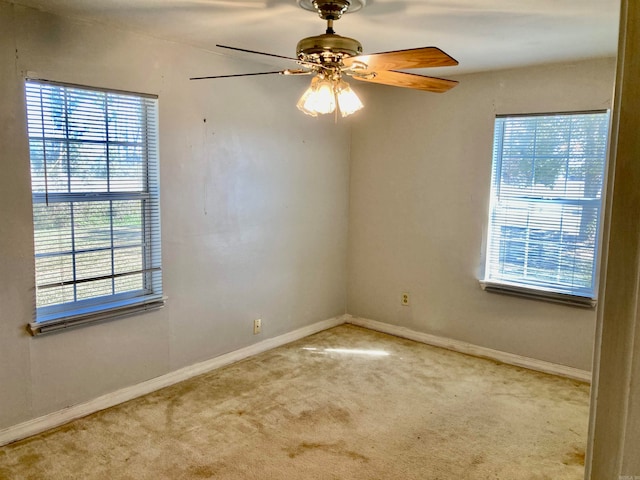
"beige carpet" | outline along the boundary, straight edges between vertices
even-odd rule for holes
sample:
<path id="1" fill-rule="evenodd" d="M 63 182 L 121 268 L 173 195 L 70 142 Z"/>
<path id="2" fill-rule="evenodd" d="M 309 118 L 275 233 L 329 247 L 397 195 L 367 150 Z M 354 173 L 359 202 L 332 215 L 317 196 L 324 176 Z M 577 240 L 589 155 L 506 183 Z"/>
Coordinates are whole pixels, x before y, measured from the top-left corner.
<path id="1" fill-rule="evenodd" d="M 588 412 L 588 385 L 467 356 L 351 326 L 340 326 L 66 425 L 55 430 L 0 449 L 0 479 L 35 479 L 298 479 L 543 480 L 582 479 Z"/>

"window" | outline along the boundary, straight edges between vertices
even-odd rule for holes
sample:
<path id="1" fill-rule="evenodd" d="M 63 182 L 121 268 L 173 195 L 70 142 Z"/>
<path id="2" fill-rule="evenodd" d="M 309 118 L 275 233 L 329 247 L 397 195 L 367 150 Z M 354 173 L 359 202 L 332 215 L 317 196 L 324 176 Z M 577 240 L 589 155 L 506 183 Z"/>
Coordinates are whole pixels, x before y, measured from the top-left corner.
<path id="1" fill-rule="evenodd" d="M 580 113 L 497 117 L 495 123 L 493 166 L 484 288 L 545 297 L 553 300 L 590 305 L 595 305 L 599 230 L 607 147 L 609 117 L 607 112 Z"/>
<path id="2" fill-rule="evenodd" d="M 111 317 L 162 306 L 157 135 L 157 99 L 149 96 L 26 80 L 26 95 L 32 188 L 36 284 L 36 321 L 29 326 L 30 333 L 37 334 Z"/>

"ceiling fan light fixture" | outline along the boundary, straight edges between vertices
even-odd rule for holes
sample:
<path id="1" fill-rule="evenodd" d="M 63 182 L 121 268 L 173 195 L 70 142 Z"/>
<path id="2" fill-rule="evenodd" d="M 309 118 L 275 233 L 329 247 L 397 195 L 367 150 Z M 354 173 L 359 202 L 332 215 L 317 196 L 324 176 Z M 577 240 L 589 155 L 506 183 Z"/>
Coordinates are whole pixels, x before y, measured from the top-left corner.
<path id="1" fill-rule="evenodd" d="M 312 79 L 311 84 L 307 90 L 302 95 L 297 103 L 297 108 L 306 114 L 315 117 L 321 115 L 335 112 L 337 107 L 343 118 L 362 109 L 364 105 L 356 94 L 351 88 L 349 84 L 340 78 L 334 78 L 318 75 Z"/>

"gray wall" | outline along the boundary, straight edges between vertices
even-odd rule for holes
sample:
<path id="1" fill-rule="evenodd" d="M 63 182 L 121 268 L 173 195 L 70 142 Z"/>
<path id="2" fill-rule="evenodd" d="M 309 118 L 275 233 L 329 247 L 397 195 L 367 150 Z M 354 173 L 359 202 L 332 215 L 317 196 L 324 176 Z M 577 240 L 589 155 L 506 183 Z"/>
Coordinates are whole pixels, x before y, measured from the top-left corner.
<path id="1" fill-rule="evenodd" d="M 615 61 L 601 60 L 567 65 L 551 66 L 461 76 L 461 84 L 446 94 L 432 95 L 397 89 L 366 90 L 366 113 L 353 128 L 350 200 L 348 310 L 351 314 L 398 325 L 495 349 L 569 366 L 590 370 L 596 317 L 594 310 L 572 307 L 484 292 L 480 287 L 490 188 L 493 124 L 496 114 L 551 112 L 610 108 L 613 89 Z M 401 292 L 410 292 L 410 307 L 400 306 Z"/>
<path id="2" fill-rule="evenodd" d="M 349 127 L 342 121 L 336 126 L 331 118 L 313 119 L 300 114 L 294 104 L 308 84 L 308 78 L 261 77 L 232 80 L 189 82 L 188 76 L 261 70 L 265 67 L 228 59 L 219 55 L 102 26 L 67 19 L 0 2 L 0 148 L 2 171 L 0 183 L 0 429 L 239 348 L 345 312 L 349 155 Z M 34 313 L 33 249 L 28 146 L 26 136 L 23 82 L 25 72 L 48 79 L 159 95 L 163 266 L 167 304 L 163 310 L 49 336 L 30 338 L 24 329 Z M 263 318 L 263 335 L 252 336 L 252 319 Z"/>

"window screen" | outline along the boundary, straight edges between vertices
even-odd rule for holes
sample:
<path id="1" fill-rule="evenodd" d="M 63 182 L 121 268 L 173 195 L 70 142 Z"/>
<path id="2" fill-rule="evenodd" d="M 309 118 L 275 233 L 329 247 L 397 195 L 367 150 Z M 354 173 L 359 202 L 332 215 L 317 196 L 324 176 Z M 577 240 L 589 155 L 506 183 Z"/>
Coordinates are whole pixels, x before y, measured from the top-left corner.
<path id="1" fill-rule="evenodd" d="M 160 300 L 162 294 L 161 273 L 157 134 L 157 99 L 146 96 L 27 80 L 26 94 L 32 187 L 36 284 L 36 323 L 70 317 L 82 318 L 106 310 L 116 310 Z"/>
<path id="2" fill-rule="evenodd" d="M 595 299 L 595 286 L 600 217 L 607 148 L 609 118 L 607 112 L 589 112 L 585 113 L 498 117 L 495 122 L 493 167 L 485 281 L 530 288 L 535 290 Z"/>

